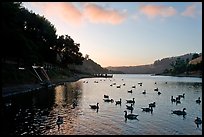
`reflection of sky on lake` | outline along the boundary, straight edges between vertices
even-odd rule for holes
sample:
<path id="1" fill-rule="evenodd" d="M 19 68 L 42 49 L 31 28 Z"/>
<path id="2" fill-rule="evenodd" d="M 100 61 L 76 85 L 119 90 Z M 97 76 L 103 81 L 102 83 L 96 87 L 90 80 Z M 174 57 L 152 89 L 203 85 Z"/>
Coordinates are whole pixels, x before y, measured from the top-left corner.
<path id="1" fill-rule="evenodd" d="M 197 116 L 202 118 L 202 104 L 197 104 L 195 100 L 199 97 L 202 97 L 202 79 L 200 78 L 173 77 L 142 75 L 129 75 L 116 75 L 112 78 L 87 78 L 71 83 L 65 83 L 50 90 L 41 90 L 43 91 L 19 95 L 14 97 L 5 98 L 3 101 L 8 103 L 10 101 L 12 105 L 8 107 L 4 106 L 2 112 L 4 117 L 3 122 L 5 126 L 3 128 L 4 133 L 11 134 L 42 134 L 51 135 L 55 134 L 60 135 L 64 135 L 77 134 L 81 135 L 92 134 L 90 135 L 98 134 L 102 135 L 104 134 L 113 135 L 117 134 L 128 135 L 149 135 L 153 134 L 158 135 L 202 135 L 202 125 L 198 127 L 195 125 L 194 120 Z M 129 120 L 125 121 L 124 114 L 124 110 L 127 110 L 129 115 L 130 111 L 126 109 L 126 99 L 131 99 L 135 98 L 136 103 L 133 105 L 134 109 L 132 113 L 139 115 L 137 120 Z M 110 102 L 104 102 L 103 97 L 104 94 L 106 94 L 115 101 L 121 98 L 122 102 L 121 106 Z M 143 112 L 141 108 L 144 107 L 148 107 L 148 104 L 155 101 L 157 106 L 153 109 L 153 113 Z M 172 114 L 172 111 L 177 109 L 182 110 L 185 106 L 187 114 L 185 117 Z M 182 94 L 185 93 L 185 98 L 182 98 L 180 104 L 178 104 L 171 102 L 171 96 L 175 97 Z M 63 116 L 64 122 L 60 127 L 59 132 L 56 125 L 57 115 Z M 99 107 L 98 113 L 96 110 L 90 109 L 90 104 L 96 104 L 98 101 Z M 72 103 L 75 99 L 77 102 L 77 106 L 73 109 Z M 154 88 L 158 88 L 162 95 L 158 95 Z M 131 88 L 134 93 L 127 93 Z M 142 86 L 138 86 L 138 82 L 142 82 Z M 146 95 L 141 93 L 146 89 Z M 117 85 L 121 85 L 121 88 L 116 88 Z M 110 86 L 114 81 L 116 85 Z M 136 88 L 132 88 L 132 84 L 136 86 Z M 9 124 L 5 122 L 9 120 Z M 98 80 L 98 83 L 93 82 Z"/>

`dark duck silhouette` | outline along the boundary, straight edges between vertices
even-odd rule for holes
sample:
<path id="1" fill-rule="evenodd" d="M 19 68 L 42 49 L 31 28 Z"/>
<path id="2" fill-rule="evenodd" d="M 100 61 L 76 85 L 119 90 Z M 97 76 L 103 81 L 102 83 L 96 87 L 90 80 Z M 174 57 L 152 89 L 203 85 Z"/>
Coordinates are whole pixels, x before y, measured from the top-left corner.
<path id="1" fill-rule="evenodd" d="M 142 111 L 149 112 L 153 112 L 153 108 L 151 107 L 145 107 L 147 108 L 142 108 L 141 107 Z"/>
<path id="2" fill-rule="evenodd" d="M 173 96 L 171 96 L 171 102 L 176 102 L 176 99 L 173 98 Z"/>
<path id="3" fill-rule="evenodd" d="M 154 91 L 158 91 L 158 88 L 155 88 Z"/>
<path id="4" fill-rule="evenodd" d="M 202 122 L 201 118 L 197 117 L 196 117 L 194 121 L 198 128 L 201 123 L 202 125 Z"/>
<path id="5" fill-rule="evenodd" d="M 98 103 L 99 104 L 98 102 L 96 105 L 88 105 L 92 108 L 90 109 L 99 109 Z"/>
<path id="6" fill-rule="evenodd" d="M 177 98 L 176 96 L 176 101 L 177 105 L 179 103 L 181 103 L 179 95 Z"/>
<path id="7" fill-rule="evenodd" d="M 115 101 L 112 99 L 104 99 L 103 98 L 104 102 L 109 102 L 113 103 Z"/>
<path id="8" fill-rule="evenodd" d="M 60 129 L 60 125 L 63 124 L 63 117 L 59 116 L 58 117 L 58 118 L 56 122 L 56 123 L 58 126 L 58 131 Z"/>
<path id="9" fill-rule="evenodd" d="M 104 95 L 104 98 L 109 98 L 109 96 L 108 95 Z"/>
<path id="10" fill-rule="evenodd" d="M 185 98 L 185 93 L 182 94 L 184 95 L 178 95 L 179 98 Z"/>
<path id="11" fill-rule="evenodd" d="M 129 110 L 133 110 L 134 108 L 133 109 L 133 104 L 131 104 L 131 106 L 126 105 L 126 108 Z"/>
<path id="12" fill-rule="evenodd" d="M 131 99 L 133 100 L 126 100 L 128 104 L 129 103 L 133 103 L 134 104 L 135 103 L 134 99 L 136 98 Z"/>
<path id="13" fill-rule="evenodd" d="M 124 117 L 127 119 L 132 119 L 130 120 L 135 119 L 137 119 L 137 116 L 140 116 L 135 114 L 130 113 L 132 114 L 127 114 L 127 111 L 126 110 L 124 111 L 125 113 Z"/>
<path id="14" fill-rule="evenodd" d="M 131 93 L 132 93 L 132 90 L 129 90 L 126 92 Z"/>
<path id="15" fill-rule="evenodd" d="M 121 104 L 121 97 L 119 101 L 115 101 L 116 104 L 115 105 L 119 104 L 120 106 Z"/>
<path id="16" fill-rule="evenodd" d="M 146 90 L 145 89 L 142 93 L 142 94 L 146 94 Z"/>
<path id="17" fill-rule="evenodd" d="M 200 97 L 198 97 L 198 100 L 197 98 L 196 103 L 200 104 L 201 102 Z"/>
<path id="18" fill-rule="evenodd" d="M 150 102 L 149 107 L 156 107 L 156 103 L 154 102 L 152 103 L 151 104 Z"/>
<path id="19" fill-rule="evenodd" d="M 182 115 L 186 115 L 188 113 L 185 112 L 186 108 L 183 108 L 183 110 L 172 110 L 172 114 Z"/>

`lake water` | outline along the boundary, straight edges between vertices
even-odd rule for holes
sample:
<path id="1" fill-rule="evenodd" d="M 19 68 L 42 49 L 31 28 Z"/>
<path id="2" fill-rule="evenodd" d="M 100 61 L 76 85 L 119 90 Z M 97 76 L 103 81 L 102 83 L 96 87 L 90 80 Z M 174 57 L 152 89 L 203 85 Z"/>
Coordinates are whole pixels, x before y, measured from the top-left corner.
<path id="1" fill-rule="evenodd" d="M 122 74 L 114 74 L 113 78 L 90 78 L 82 79 L 76 82 L 63 84 L 49 90 L 36 91 L 31 93 L 22 94 L 10 97 L 3 98 L 2 109 L 2 121 L 3 119 L 2 130 L 3 134 L 12 135 L 14 134 L 19 135 L 31 134 L 32 135 L 111 135 L 202 135 L 202 124 L 198 126 L 194 123 L 194 120 L 197 116 L 202 118 L 202 79 L 200 78 L 161 76 Z M 135 104 L 133 104 L 134 110 L 131 113 L 140 115 L 134 120 L 125 119 L 124 114 L 124 110 L 127 110 L 129 115 L 130 111 L 126 109 L 126 99 L 130 99 L 135 98 Z M 147 107 L 150 102 L 156 102 L 156 107 L 153 108 L 153 112 L 146 112 L 142 111 L 141 107 Z M 172 115 L 172 110 L 183 110 L 181 109 L 186 108 L 187 115 L 185 117 L 173 114 Z M 181 103 L 171 102 L 171 96 L 175 97 L 185 92 L 185 98 L 181 98 Z M 56 122 L 58 116 L 63 116 L 63 123 L 58 130 Z M 104 93 L 114 100 L 114 103 L 108 102 L 104 102 Z M 96 110 L 91 109 L 89 105 L 92 104 L 96 104 L 98 101 L 100 109 Z M 119 100 L 121 98 L 122 100 L 121 105 L 115 105 L 115 100 Z M 73 100 L 76 100 L 77 105 L 74 109 L 72 105 Z M 197 98 L 201 96 L 201 104 L 196 103 Z M 159 88 L 160 96 L 154 89 Z M 137 83 L 142 81 L 142 87 Z M 127 91 L 132 89 L 132 93 L 128 93 Z M 146 89 L 146 94 L 141 93 Z M 121 87 L 117 89 L 117 85 L 121 85 Z M 134 84 L 137 88 L 131 88 Z M 114 83 L 116 83 L 116 85 L 109 86 Z"/>

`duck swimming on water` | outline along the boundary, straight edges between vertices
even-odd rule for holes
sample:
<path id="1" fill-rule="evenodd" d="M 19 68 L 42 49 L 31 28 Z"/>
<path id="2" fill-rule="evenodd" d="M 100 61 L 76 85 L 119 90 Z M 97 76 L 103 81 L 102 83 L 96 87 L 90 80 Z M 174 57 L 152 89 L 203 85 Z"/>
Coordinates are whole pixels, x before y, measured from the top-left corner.
<path id="1" fill-rule="evenodd" d="M 131 99 L 133 100 L 126 100 L 128 104 L 129 103 L 135 103 L 134 99 L 136 98 Z"/>
<path id="2" fill-rule="evenodd" d="M 200 104 L 201 102 L 200 97 L 198 97 L 198 100 L 197 98 L 196 103 Z"/>
<path id="3" fill-rule="evenodd" d="M 131 106 L 126 105 L 126 108 L 130 110 L 133 110 L 134 109 L 132 103 Z"/>
<path id="4" fill-rule="evenodd" d="M 172 109 L 172 114 L 182 115 L 186 115 L 188 113 L 185 112 L 186 108 L 183 108 L 183 110 L 175 110 L 173 111 Z"/>
<path id="5" fill-rule="evenodd" d="M 201 123 L 202 125 L 202 121 L 201 118 L 197 117 L 196 118 L 194 121 L 197 126 L 198 128 Z"/>
<path id="6" fill-rule="evenodd" d="M 90 109 L 99 109 L 98 103 L 99 104 L 98 102 L 97 105 L 88 105 L 92 108 Z"/>
<path id="7" fill-rule="evenodd" d="M 130 113 L 132 114 L 127 114 L 127 111 L 126 110 L 124 111 L 125 113 L 124 117 L 128 119 L 132 119 L 130 120 L 135 119 L 137 119 L 137 116 L 140 116 L 135 114 Z"/>
<path id="8" fill-rule="evenodd" d="M 60 129 L 60 125 L 63 124 L 63 117 L 59 116 L 58 117 L 58 118 L 56 122 L 56 123 L 58 126 L 58 131 Z"/>
<path id="9" fill-rule="evenodd" d="M 115 101 L 116 104 L 114 105 L 120 104 L 121 106 L 121 97 L 119 101 Z"/>

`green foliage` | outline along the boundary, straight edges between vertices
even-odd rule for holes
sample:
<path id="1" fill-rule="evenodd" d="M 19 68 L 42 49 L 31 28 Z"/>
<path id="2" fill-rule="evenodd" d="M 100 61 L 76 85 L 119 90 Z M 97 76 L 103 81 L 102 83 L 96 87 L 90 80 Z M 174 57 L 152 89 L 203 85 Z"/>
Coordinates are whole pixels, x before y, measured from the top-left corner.
<path id="1" fill-rule="evenodd" d="M 194 55 L 193 53 L 192 60 L 199 57 L 199 54 L 195 53 Z"/>
<path id="2" fill-rule="evenodd" d="M 177 58 L 176 61 L 171 64 L 172 68 L 172 72 L 170 73 L 175 74 L 179 74 L 185 72 L 186 70 L 187 63 L 182 59 L 181 58 Z"/>
<path id="3" fill-rule="evenodd" d="M 183 59 L 179 58 L 177 58 L 175 62 L 171 63 L 172 68 L 170 69 L 165 69 L 163 73 L 165 74 L 169 74 L 174 75 L 185 73 L 189 74 L 189 72 L 196 71 L 202 71 L 202 62 L 195 64 L 189 64 L 189 59 L 187 58 L 185 62 Z M 194 53 L 194 57 L 191 58 L 197 57 L 196 53 L 195 55 Z"/>
<path id="4" fill-rule="evenodd" d="M 195 64 L 190 64 L 187 66 L 187 70 L 188 72 L 193 71 L 198 71 L 198 70 L 202 71 L 202 62 Z"/>

